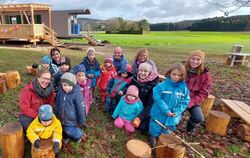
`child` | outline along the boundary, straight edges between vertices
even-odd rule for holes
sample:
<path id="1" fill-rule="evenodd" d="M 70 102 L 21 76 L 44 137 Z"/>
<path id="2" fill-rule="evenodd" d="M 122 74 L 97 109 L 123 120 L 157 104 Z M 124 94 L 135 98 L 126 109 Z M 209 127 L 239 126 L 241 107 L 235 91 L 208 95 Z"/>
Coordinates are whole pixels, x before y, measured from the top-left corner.
<path id="1" fill-rule="evenodd" d="M 112 116 L 115 119 L 114 124 L 117 128 L 123 128 L 124 125 L 127 132 L 133 132 L 135 131 L 135 127 L 131 124 L 131 121 L 135 119 L 138 114 L 142 111 L 143 107 L 142 103 L 139 98 L 138 95 L 139 91 L 137 87 L 133 85 L 132 85 L 128 87 L 128 88 L 125 96 L 122 96 Z"/>
<path id="2" fill-rule="evenodd" d="M 84 66 L 85 65 L 80 64 L 76 66 L 75 66 L 73 70 L 73 71 L 76 76 L 77 83 L 80 85 L 80 89 L 82 93 L 84 99 L 84 103 L 86 107 L 86 115 L 88 114 L 90 109 L 90 105 L 91 105 L 93 101 L 91 87 L 91 80 L 89 79 L 85 76 L 86 70 Z"/>
<path id="3" fill-rule="evenodd" d="M 174 64 L 167 70 L 166 75 L 167 76 L 166 80 L 158 84 L 153 90 L 153 97 L 154 103 L 151 110 L 150 114 L 151 116 L 149 128 L 150 140 L 150 144 L 153 146 L 157 145 L 156 144 L 156 139 L 159 135 L 163 133 L 167 134 L 176 129 L 176 125 L 180 122 L 182 114 L 185 110 L 187 107 L 190 100 L 189 93 L 189 91 L 186 84 L 184 80 L 186 77 L 186 71 L 184 66 L 180 64 Z M 155 120 L 157 120 L 170 129 L 171 131 L 168 131 L 162 128 Z"/>
<path id="4" fill-rule="evenodd" d="M 122 52 L 122 48 L 121 47 L 117 47 L 114 49 L 114 53 L 113 58 L 114 59 L 113 63 L 115 67 L 117 72 L 122 69 L 128 68 L 127 67 L 128 62 L 127 59 L 125 57 Z"/>
<path id="5" fill-rule="evenodd" d="M 45 105 L 40 106 L 38 116 L 34 119 L 30 125 L 27 130 L 27 137 L 34 146 L 36 148 L 40 148 L 40 140 L 43 139 L 48 139 L 51 137 L 54 144 L 54 150 L 55 154 L 58 154 L 62 144 L 62 127 L 60 122 L 53 113 L 52 107 L 48 104 L 43 104 Z"/>
<path id="6" fill-rule="evenodd" d="M 59 88 L 60 84 L 61 76 L 66 72 L 70 72 L 71 70 L 71 65 L 70 58 L 68 57 L 61 57 L 60 61 L 61 65 L 60 63 L 60 68 L 59 70 L 54 77 L 53 84 L 53 85 L 55 92 L 57 92 Z"/>
<path id="7" fill-rule="evenodd" d="M 96 60 L 95 55 L 95 49 L 92 47 L 91 47 L 87 49 L 87 56 L 85 57 L 84 58 L 82 62 L 80 63 L 83 64 L 85 66 L 86 70 L 86 76 L 90 79 L 92 80 L 91 86 L 93 90 L 96 86 L 96 82 L 98 77 L 99 77 L 100 73 L 100 65 L 98 61 Z"/>
<path id="8" fill-rule="evenodd" d="M 105 64 L 101 65 L 101 74 L 99 78 L 98 79 L 97 85 L 99 86 L 100 90 L 101 98 L 104 103 L 105 101 L 105 97 L 107 96 L 107 92 L 106 94 L 105 90 L 109 80 L 112 78 L 114 78 L 117 74 L 116 70 L 113 64 L 113 60 L 112 57 L 108 56 L 107 56 L 104 61 L 104 63 Z"/>
<path id="9" fill-rule="evenodd" d="M 41 63 L 38 67 L 39 70 L 43 69 L 50 70 L 51 58 L 50 57 L 46 55 L 46 56 L 43 57 L 41 61 Z"/>
<path id="10" fill-rule="evenodd" d="M 107 94 L 105 104 L 105 108 L 106 112 L 108 112 L 112 114 L 115 108 L 121 97 L 125 93 L 128 86 L 131 81 L 132 73 L 128 72 L 128 70 L 127 69 L 123 69 L 118 72 L 119 73 L 115 77 L 110 79 L 106 87 L 106 92 Z"/>
<path id="11" fill-rule="evenodd" d="M 77 83 L 75 75 L 71 73 L 67 72 L 62 75 L 61 80 L 62 87 L 59 89 L 56 97 L 56 101 L 55 112 L 56 116 L 58 117 L 62 124 L 63 129 L 64 139 L 63 137 L 65 143 L 68 143 L 69 139 L 77 142 L 81 142 L 81 141 L 84 136 L 84 131 L 80 127 L 84 125 L 85 121 L 85 107 L 83 99 L 83 97 L 80 90 L 80 86 L 75 83 Z"/>

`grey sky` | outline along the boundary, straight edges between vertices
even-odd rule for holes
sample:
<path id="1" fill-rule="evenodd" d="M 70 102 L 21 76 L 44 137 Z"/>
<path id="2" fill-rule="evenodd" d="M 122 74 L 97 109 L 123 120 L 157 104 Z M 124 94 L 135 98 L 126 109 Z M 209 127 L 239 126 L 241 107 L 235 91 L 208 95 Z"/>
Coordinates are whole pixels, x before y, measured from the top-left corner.
<path id="1" fill-rule="evenodd" d="M 198 19 L 210 17 L 221 16 L 225 15 L 220 10 L 213 5 L 206 2 L 206 0 L 135 0 L 128 0 L 124 1 L 116 0 L 106 0 L 108 1 L 100 0 L 15 0 L 16 3 L 46 3 L 52 5 L 53 9 L 65 9 L 63 10 L 72 9 L 78 9 L 87 8 L 91 10 L 91 15 L 87 15 L 83 17 L 89 18 L 102 19 L 108 19 L 114 17 L 121 17 L 124 19 L 135 20 L 139 20 L 145 18 L 151 23 L 166 22 L 173 22 L 185 20 Z M 243 15 L 250 14 L 250 8 L 245 7 L 237 11 L 229 14 L 232 15 Z M 213 2 L 224 3 L 228 3 L 233 0 L 209 0 Z"/>

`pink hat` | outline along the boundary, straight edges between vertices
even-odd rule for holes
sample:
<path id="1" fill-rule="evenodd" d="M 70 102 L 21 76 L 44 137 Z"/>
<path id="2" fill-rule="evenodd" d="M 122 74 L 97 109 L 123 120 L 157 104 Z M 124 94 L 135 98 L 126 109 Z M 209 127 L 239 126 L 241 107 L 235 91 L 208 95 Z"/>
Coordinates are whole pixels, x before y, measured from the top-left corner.
<path id="1" fill-rule="evenodd" d="M 132 95 L 136 97 L 140 96 L 139 95 L 139 91 L 138 88 L 134 85 L 130 85 L 132 86 L 129 86 L 127 90 L 126 95 Z"/>
<path id="2" fill-rule="evenodd" d="M 108 56 L 105 58 L 105 62 L 113 63 L 113 57 L 112 56 Z"/>

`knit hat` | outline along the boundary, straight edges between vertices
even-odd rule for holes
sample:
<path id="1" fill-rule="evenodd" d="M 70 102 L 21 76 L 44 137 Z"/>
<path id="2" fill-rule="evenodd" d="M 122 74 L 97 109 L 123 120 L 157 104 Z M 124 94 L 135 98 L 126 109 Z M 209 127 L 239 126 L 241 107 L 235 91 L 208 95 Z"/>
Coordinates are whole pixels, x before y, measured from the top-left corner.
<path id="1" fill-rule="evenodd" d="M 67 65 L 70 67 L 71 65 L 70 58 L 65 56 L 64 56 L 60 58 L 60 65 L 66 64 Z"/>
<path id="2" fill-rule="evenodd" d="M 51 62 L 51 58 L 47 55 L 43 57 L 41 61 L 42 63 L 46 64 L 50 64 Z"/>
<path id="3" fill-rule="evenodd" d="M 95 49 L 93 47 L 89 47 L 87 50 L 87 56 L 91 53 L 95 53 Z"/>
<path id="4" fill-rule="evenodd" d="M 73 69 L 73 73 L 76 75 L 78 72 L 82 72 L 86 73 L 86 69 L 84 65 L 83 64 L 80 64 L 76 65 Z"/>
<path id="5" fill-rule="evenodd" d="M 113 63 L 113 57 L 111 56 L 106 56 L 104 63 L 105 62 Z"/>
<path id="6" fill-rule="evenodd" d="M 39 111 L 39 119 L 42 121 L 48 121 L 52 119 L 53 117 L 53 112 L 52 107 L 48 104 L 44 104 L 40 106 Z"/>
<path id="7" fill-rule="evenodd" d="M 145 62 L 143 64 L 142 62 L 139 66 L 138 70 L 141 69 L 141 70 L 145 70 L 151 72 L 152 72 L 152 67 L 149 63 Z"/>
<path id="8" fill-rule="evenodd" d="M 139 91 L 138 88 L 134 85 L 130 85 L 132 86 L 129 86 L 127 90 L 126 95 L 132 95 L 136 97 L 140 96 L 139 95 Z"/>
<path id="9" fill-rule="evenodd" d="M 196 51 L 191 52 L 189 56 L 188 57 L 188 61 L 194 56 L 199 56 L 201 58 L 202 62 L 203 63 L 205 59 L 205 53 L 203 51 L 199 50 L 194 50 Z"/>
<path id="10" fill-rule="evenodd" d="M 62 76 L 61 79 L 61 83 L 65 82 L 66 83 L 70 85 L 71 86 L 75 86 L 77 82 L 76 80 L 76 76 L 73 74 L 69 72 L 65 72 Z"/>

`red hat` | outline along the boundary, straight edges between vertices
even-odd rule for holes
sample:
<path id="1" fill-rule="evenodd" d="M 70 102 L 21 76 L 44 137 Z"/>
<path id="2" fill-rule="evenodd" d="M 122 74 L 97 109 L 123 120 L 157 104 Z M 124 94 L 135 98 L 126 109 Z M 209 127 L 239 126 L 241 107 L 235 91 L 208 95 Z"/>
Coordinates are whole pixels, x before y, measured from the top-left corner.
<path id="1" fill-rule="evenodd" d="M 127 90 L 126 95 L 132 95 L 136 97 L 140 96 L 139 95 L 139 91 L 138 88 L 134 85 L 130 85 L 132 86 L 129 86 Z"/>
<path id="2" fill-rule="evenodd" d="M 113 63 L 113 57 L 112 56 L 108 56 L 105 58 L 105 62 Z"/>

